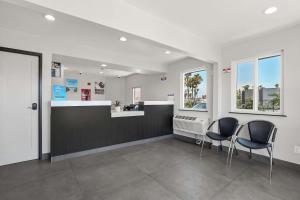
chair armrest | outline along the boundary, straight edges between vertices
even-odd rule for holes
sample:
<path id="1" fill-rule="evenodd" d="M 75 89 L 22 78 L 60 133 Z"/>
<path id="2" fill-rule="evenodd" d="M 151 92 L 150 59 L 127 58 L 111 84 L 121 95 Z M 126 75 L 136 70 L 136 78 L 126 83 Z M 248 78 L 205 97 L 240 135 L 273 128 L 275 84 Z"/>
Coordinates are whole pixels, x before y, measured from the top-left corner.
<path id="1" fill-rule="evenodd" d="M 276 126 L 273 131 L 272 138 L 272 142 L 274 142 L 276 137 L 277 130 Z"/>
<path id="2" fill-rule="evenodd" d="M 239 134 L 241 130 L 244 126 L 246 124 L 241 124 L 241 126 L 240 124 L 233 135 L 235 137 L 237 137 Z"/>
<path id="3" fill-rule="evenodd" d="M 208 126 L 207 131 L 213 126 L 216 121 L 217 121 L 219 120 L 215 120 Z"/>

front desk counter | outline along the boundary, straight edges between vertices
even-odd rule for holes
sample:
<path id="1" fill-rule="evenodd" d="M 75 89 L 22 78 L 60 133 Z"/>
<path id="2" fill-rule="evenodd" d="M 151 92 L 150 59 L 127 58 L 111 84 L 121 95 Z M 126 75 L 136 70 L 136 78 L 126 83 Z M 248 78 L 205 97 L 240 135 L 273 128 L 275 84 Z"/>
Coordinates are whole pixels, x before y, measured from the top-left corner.
<path id="1" fill-rule="evenodd" d="M 110 146 L 125 143 L 146 139 L 168 135 L 173 133 L 172 119 L 173 115 L 173 103 L 166 101 L 146 101 L 141 103 L 141 110 L 137 111 L 124 111 L 119 112 L 111 111 L 111 101 L 51 101 L 51 159 L 61 156 Z"/>

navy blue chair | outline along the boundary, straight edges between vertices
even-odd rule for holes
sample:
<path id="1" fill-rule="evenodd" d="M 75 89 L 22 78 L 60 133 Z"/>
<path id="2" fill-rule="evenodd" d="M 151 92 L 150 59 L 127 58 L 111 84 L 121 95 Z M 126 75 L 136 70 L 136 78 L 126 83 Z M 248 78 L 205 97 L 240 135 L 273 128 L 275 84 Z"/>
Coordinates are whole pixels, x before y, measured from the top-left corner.
<path id="1" fill-rule="evenodd" d="M 271 122 L 262 120 L 254 120 L 256 121 L 251 121 L 241 126 L 240 127 L 237 132 L 234 140 L 232 140 L 232 144 L 230 146 L 229 152 L 232 151 L 230 157 L 230 165 L 231 165 L 233 149 L 230 147 L 235 146 L 236 141 L 237 142 L 242 146 L 249 149 L 249 157 L 251 160 L 252 156 L 252 150 L 265 149 L 267 149 L 270 159 L 270 183 L 271 181 L 272 174 L 273 156 L 273 152 L 275 139 L 277 131 L 277 129 L 275 125 Z M 238 136 L 241 129 L 244 125 L 248 125 L 248 127 L 250 139 L 243 138 Z"/>
<path id="2" fill-rule="evenodd" d="M 220 148 L 222 151 L 222 141 L 231 141 L 236 130 L 238 126 L 238 120 L 235 118 L 230 117 L 226 117 L 214 121 L 208 126 L 205 137 L 206 136 L 211 140 L 219 141 L 220 143 Z M 218 122 L 218 132 L 216 132 L 210 131 L 211 127 L 217 122 Z M 204 142 L 205 138 L 203 136 L 200 155 L 202 155 Z"/>

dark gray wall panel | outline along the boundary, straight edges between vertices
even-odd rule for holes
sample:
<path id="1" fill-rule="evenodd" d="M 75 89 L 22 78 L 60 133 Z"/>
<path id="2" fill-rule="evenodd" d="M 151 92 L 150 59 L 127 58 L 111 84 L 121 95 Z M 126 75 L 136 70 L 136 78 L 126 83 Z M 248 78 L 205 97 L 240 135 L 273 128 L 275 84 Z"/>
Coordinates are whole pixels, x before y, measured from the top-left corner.
<path id="1" fill-rule="evenodd" d="M 51 110 L 51 156 L 55 156 L 103 147 L 123 143 L 149 138 L 171 134 L 173 133 L 172 123 L 173 111 L 173 106 L 169 105 L 150 105 L 148 106 L 144 106 L 145 112 L 145 116 L 111 118 L 110 106 L 99 106 L 77 107 L 53 107 Z"/>

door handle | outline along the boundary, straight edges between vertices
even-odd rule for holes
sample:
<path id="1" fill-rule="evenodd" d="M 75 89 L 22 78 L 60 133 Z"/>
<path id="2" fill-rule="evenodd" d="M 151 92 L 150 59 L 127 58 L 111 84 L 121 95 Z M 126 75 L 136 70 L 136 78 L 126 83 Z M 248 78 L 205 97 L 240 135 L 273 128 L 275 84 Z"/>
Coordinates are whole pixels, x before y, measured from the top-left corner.
<path id="1" fill-rule="evenodd" d="M 28 109 L 35 110 L 37 110 L 37 103 L 32 103 L 32 106 L 30 107 L 28 107 Z"/>

